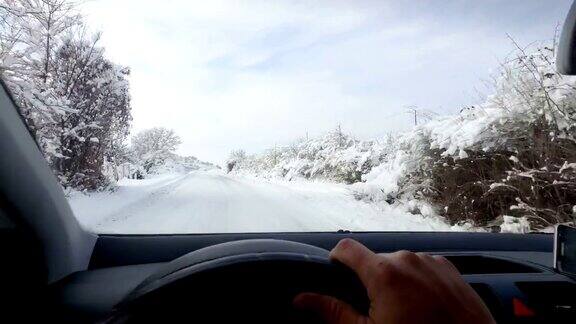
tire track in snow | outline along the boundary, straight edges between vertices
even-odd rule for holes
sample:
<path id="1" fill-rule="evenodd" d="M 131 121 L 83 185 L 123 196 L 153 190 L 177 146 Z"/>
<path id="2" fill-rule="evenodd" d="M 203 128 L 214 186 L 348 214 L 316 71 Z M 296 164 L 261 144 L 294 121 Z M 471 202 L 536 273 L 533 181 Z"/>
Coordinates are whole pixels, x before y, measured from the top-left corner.
<path id="1" fill-rule="evenodd" d="M 98 231 L 98 229 L 109 227 L 109 223 L 114 223 L 124 221 L 131 217 L 133 217 L 138 214 L 140 210 L 149 208 L 153 205 L 161 201 L 163 197 L 167 196 L 179 186 L 186 181 L 190 174 L 188 173 L 174 180 L 171 180 L 161 184 L 161 186 L 147 194 L 143 197 L 119 209 L 112 214 L 104 218 L 94 226 L 94 230 Z"/>

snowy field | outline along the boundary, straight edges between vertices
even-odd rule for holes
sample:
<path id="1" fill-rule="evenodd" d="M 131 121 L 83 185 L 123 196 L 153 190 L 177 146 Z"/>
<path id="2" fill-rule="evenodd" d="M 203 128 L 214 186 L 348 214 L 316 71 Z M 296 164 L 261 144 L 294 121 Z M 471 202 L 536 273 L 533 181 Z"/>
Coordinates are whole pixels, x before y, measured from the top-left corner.
<path id="1" fill-rule="evenodd" d="M 147 234 L 158 233 L 205 233 L 335 231 L 342 229 L 353 231 L 453 231 L 466 229 L 446 224 L 439 218 L 414 215 L 405 210 L 382 203 L 374 204 L 356 200 L 346 185 L 312 182 L 273 182 L 224 174 L 218 171 L 196 171 L 184 174 L 169 174 L 143 180 L 122 179 L 116 191 L 87 194 L 76 192 L 70 195 L 69 201 L 73 210 L 83 227 L 97 233 Z"/>

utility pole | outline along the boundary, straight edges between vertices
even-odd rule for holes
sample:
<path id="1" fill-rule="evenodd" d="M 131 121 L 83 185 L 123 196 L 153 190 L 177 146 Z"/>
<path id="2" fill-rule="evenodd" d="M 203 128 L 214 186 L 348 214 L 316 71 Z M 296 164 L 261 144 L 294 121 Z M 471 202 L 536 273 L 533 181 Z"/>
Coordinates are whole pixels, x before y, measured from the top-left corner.
<path id="1" fill-rule="evenodd" d="M 337 126 L 338 145 L 341 147 L 343 146 L 343 136 L 341 128 L 341 124 L 339 123 Z"/>
<path id="2" fill-rule="evenodd" d="M 407 113 L 413 114 L 414 120 L 414 125 L 417 126 L 418 124 L 418 107 L 414 105 L 407 107 Z"/>

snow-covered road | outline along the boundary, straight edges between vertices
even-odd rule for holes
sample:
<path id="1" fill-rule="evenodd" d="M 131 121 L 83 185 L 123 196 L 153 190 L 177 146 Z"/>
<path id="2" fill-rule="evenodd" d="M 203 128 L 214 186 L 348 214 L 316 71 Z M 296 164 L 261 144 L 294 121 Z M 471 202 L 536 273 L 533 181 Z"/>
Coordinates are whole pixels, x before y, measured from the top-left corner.
<path id="1" fill-rule="evenodd" d="M 425 218 L 385 204 L 370 204 L 355 200 L 348 188 L 344 185 L 310 182 L 270 182 L 256 179 L 235 177 L 216 172 L 204 172 L 199 171 L 186 174 L 172 174 L 144 180 L 122 180 L 117 191 L 88 194 L 75 193 L 68 199 L 81 224 L 89 230 L 100 233 L 128 233 L 133 234 L 156 233 L 201 233 L 246 232 L 312 231 L 335 231 L 341 229 L 356 231 L 443 231 L 458 230 L 433 217 Z"/>

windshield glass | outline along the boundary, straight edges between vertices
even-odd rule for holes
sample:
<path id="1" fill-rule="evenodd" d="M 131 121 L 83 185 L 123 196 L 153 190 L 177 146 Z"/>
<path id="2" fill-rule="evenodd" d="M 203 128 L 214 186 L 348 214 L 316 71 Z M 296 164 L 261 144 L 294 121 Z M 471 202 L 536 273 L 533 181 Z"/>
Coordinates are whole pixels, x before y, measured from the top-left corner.
<path id="1" fill-rule="evenodd" d="M 92 232 L 129 234 L 322 231 L 484 231 L 511 232 L 550 231 L 554 224 L 572 222 L 576 213 L 576 79 L 555 72 L 557 40 L 571 1 L 243 1 L 136 1 L 0 0 L 0 74 L 12 93 L 31 132 L 58 179 L 80 224 Z"/>

